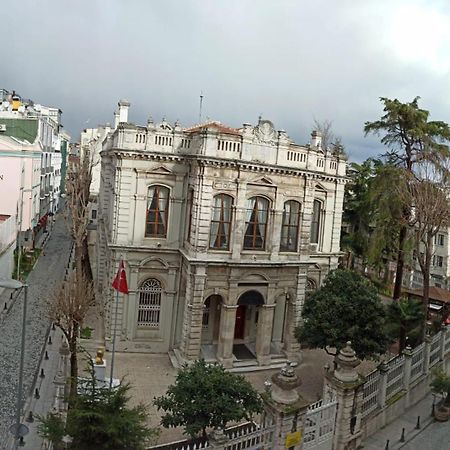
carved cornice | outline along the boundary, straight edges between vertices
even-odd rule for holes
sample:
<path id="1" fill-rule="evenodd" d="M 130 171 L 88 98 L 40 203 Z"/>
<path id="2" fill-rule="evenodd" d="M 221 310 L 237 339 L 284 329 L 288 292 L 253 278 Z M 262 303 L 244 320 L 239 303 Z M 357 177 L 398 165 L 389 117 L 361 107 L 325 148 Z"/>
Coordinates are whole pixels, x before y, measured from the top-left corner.
<path id="1" fill-rule="evenodd" d="M 310 180 L 319 180 L 333 182 L 340 184 L 346 184 L 350 179 L 345 175 L 340 175 L 328 174 L 324 172 L 319 172 L 311 170 L 259 163 L 234 159 L 227 159 L 201 155 L 178 155 L 171 153 L 154 152 L 113 148 L 111 149 L 118 158 L 134 160 L 160 161 L 171 162 L 181 162 L 194 161 L 206 167 L 228 167 L 251 170 L 255 172 L 297 176 L 302 176 Z"/>

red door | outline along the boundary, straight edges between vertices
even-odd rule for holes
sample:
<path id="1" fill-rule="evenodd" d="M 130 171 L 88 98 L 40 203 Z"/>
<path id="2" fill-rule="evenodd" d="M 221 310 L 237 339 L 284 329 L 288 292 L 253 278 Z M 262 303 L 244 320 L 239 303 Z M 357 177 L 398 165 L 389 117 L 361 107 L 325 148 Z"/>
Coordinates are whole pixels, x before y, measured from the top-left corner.
<path id="1" fill-rule="evenodd" d="M 235 325 L 234 338 L 237 339 L 244 339 L 245 320 L 246 306 L 244 305 L 239 305 L 236 312 L 236 318 Z"/>

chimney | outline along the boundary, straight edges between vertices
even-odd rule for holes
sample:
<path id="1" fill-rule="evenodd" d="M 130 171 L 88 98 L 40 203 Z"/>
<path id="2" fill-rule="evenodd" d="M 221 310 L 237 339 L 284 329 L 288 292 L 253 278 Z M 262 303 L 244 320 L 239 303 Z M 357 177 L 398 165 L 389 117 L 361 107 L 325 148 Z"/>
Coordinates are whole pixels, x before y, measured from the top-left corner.
<path id="1" fill-rule="evenodd" d="M 119 111 L 118 110 L 119 119 L 119 123 L 124 123 L 128 122 L 128 111 L 130 104 L 128 101 L 124 100 L 120 100 L 118 103 Z"/>
<path id="2" fill-rule="evenodd" d="M 321 149 L 322 145 L 322 136 L 320 132 L 315 130 L 311 133 L 311 146 L 316 148 Z"/>

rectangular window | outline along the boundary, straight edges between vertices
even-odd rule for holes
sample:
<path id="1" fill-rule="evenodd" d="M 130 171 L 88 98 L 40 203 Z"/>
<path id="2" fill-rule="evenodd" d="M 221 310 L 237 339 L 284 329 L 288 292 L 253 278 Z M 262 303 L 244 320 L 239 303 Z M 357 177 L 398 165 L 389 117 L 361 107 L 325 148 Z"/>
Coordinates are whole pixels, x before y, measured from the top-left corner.
<path id="1" fill-rule="evenodd" d="M 247 207 L 247 214 L 245 226 L 244 245 L 244 249 L 257 249 L 262 250 L 265 248 L 266 228 L 267 230 L 268 217 L 269 201 L 262 197 L 253 197 L 248 200 Z"/>
<path id="2" fill-rule="evenodd" d="M 444 246 L 444 234 L 438 234 L 437 237 L 437 245 L 442 246 Z"/>
<path id="3" fill-rule="evenodd" d="M 91 215 L 92 219 L 94 219 L 94 221 L 97 217 L 97 210 L 93 209 L 95 210 L 92 210 Z"/>
<path id="4" fill-rule="evenodd" d="M 232 214 L 232 208 L 233 198 L 224 194 L 220 194 L 215 196 L 212 210 L 212 214 L 210 234 L 210 248 L 217 249 L 228 250 L 230 237 Z"/>
<path id="5" fill-rule="evenodd" d="M 300 204 L 296 201 L 291 200 L 284 203 L 284 207 L 281 232 L 280 251 L 292 252 L 296 252 L 297 250 L 298 233 L 300 216 Z"/>
<path id="6" fill-rule="evenodd" d="M 319 243 L 320 231 L 321 208 L 321 202 L 317 200 L 314 200 L 313 207 L 313 212 L 311 222 L 311 223 L 310 243 Z"/>
<path id="7" fill-rule="evenodd" d="M 163 186 L 156 185 L 150 187 L 148 191 L 147 202 L 146 233 L 144 234 L 148 237 L 166 237 L 168 218 L 168 213 L 169 189 Z"/>
<path id="8" fill-rule="evenodd" d="M 443 257 L 441 256 L 437 256 L 436 259 L 436 265 L 439 267 L 443 267 Z"/>

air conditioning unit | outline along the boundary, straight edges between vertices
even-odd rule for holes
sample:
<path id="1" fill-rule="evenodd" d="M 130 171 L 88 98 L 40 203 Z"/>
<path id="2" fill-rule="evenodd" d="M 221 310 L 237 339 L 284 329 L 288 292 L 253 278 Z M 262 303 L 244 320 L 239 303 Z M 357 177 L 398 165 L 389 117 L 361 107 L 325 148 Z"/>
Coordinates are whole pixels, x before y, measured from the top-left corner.
<path id="1" fill-rule="evenodd" d="M 0 132 L 6 132 L 6 124 L 0 124 Z"/>

